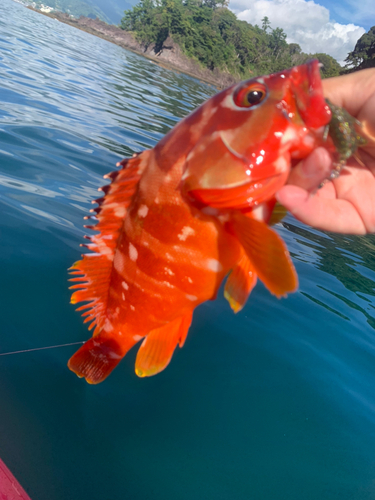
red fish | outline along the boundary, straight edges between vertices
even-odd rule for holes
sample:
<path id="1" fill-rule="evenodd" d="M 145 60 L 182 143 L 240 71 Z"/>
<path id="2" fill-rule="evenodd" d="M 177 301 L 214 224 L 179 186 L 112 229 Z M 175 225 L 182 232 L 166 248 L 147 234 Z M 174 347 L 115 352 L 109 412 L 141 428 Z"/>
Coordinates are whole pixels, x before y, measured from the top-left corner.
<path id="1" fill-rule="evenodd" d="M 173 128 L 153 149 L 145 151 L 121 162 L 122 169 L 105 176 L 113 181 L 102 189 L 106 195 L 97 201 L 99 207 L 95 209 L 98 224 L 90 227 L 98 232 L 87 246 L 93 252 L 87 254 L 70 269 L 77 282 L 71 303 L 88 302 L 78 308 L 94 330 L 93 336 L 69 360 L 69 368 L 92 385 L 105 379 L 132 347 L 143 339 L 136 358 L 136 372 L 140 377 L 155 375 L 167 366 L 177 345 L 183 346 L 196 307 L 206 300 L 214 299 L 223 280 L 228 275 L 224 293 L 235 313 L 243 307 L 258 277 L 272 294 L 281 297 L 297 289 L 298 279 L 285 244 L 268 223 L 275 202 L 274 193 L 285 184 L 291 168 L 291 160 L 306 157 L 314 148 L 325 143 L 324 129 L 331 119 L 331 112 L 323 97 L 318 60 L 273 75 L 255 78 L 233 86 L 215 95 Z"/>

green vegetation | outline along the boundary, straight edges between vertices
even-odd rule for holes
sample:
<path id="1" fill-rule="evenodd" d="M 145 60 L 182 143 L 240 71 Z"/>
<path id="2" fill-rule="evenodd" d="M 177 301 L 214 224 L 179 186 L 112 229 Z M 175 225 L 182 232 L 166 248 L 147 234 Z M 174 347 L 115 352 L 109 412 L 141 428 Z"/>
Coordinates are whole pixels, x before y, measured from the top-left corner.
<path id="1" fill-rule="evenodd" d="M 335 59 L 326 54 L 304 54 L 298 44 L 286 42 L 287 34 L 280 28 L 272 29 L 266 16 L 262 21 L 262 26 L 253 26 L 245 21 L 241 21 L 227 8 L 228 0 L 143 0 L 126 12 L 121 21 L 121 28 L 134 33 L 139 42 L 148 45 L 154 43 L 157 52 L 169 36 L 178 43 L 185 54 L 199 62 L 203 66 L 212 70 L 216 68 L 243 79 L 255 74 L 263 74 L 277 71 L 303 62 L 314 57 L 320 60 L 324 65 L 322 72 L 324 77 L 337 76 L 342 68 Z"/>
<path id="2" fill-rule="evenodd" d="M 349 53 L 345 61 L 347 64 L 346 66 L 350 71 L 368 68 L 371 67 L 375 67 L 375 26 L 372 26 L 368 32 L 361 36 L 361 37 L 357 42 L 355 47 L 353 51 Z"/>

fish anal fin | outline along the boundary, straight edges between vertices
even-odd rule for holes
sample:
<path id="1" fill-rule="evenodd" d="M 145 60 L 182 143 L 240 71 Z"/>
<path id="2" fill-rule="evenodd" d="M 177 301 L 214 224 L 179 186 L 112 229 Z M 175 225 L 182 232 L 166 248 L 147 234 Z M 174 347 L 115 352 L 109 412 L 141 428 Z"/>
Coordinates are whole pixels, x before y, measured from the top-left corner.
<path id="1" fill-rule="evenodd" d="M 89 384 L 97 384 L 103 381 L 112 371 L 118 364 L 133 345 L 137 342 L 133 338 L 129 337 L 126 346 L 123 342 L 119 343 L 116 338 L 101 334 L 98 334 L 86 342 L 70 359 L 67 366 L 80 378 L 84 377 Z"/>
<path id="2" fill-rule="evenodd" d="M 235 313 L 239 312 L 244 306 L 249 296 L 257 281 L 257 276 L 254 267 L 246 253 L 243 251 L 242 255 L 236 265 L 231 272 L 226 282 L 224 290 L 224 296 L 228 301 L 230 306 Z"/>
<path id="3" fill-rule="evenodd" d="M 69 269 L 74 276 L 73 281 L 79 282 L 70 288 L 75 290 L 71 298 L 71 303 L 75 304 L 79 302 L 89 302 L 92 322 L 91 326 L 96 326 L 95 332 L 100 331 L 105 318 L 107 302 L 114 256 L 128 208 L 136 191 L 142 173 L 149 160 L 150 151 L 148 150 L 136 156 L 120 163 L 123 168 L 105 176 L 113 182 L 101 189 L 106 195 L 95 202 L 100 206 L 92 210 L 97 214 L 93 217 L 99 222 L 92 228 L 99 233 L 88 237 L 90 243 L 85 246 L 94 253 L 84 254 L 82 260 L 78 261 Z"/>
<path id="4" fill-rule="evenodd" d="M 296 291 L 298 287 L 298 278 L 287 248 L 284 242 L 278 234 L 266 224 L 249 217 L 241 213 L 235 213 L 232 217 L 232 229 L 252 263 L 256 273 L 260 279 L 269 291 L 278 297 L 284 296 L 288 293 Z"/>
<path id="5" fill-rule="evenodd" d="M 186 315 L 182 318 L 180 327 L 179 332 L 180 335 L 178 341 L 179 347 L 182 348 L 185 342 L 187 335 L 189 329 L 192 321 L 192 313 Z"/>
<path id="6" fill-rule="evenodd" d="M 173 321 L 161 327 L 151 331 L 144 340 L 137 354 L 135 366 L 135 372 L 140 377 L 153 376 L 165 369 L 172 357 L 174 350 L 178 343 L 181 348 L 186 338 L 188 330 L 191 324 L 192 314 L 190 313 L 183 317 Z"/>

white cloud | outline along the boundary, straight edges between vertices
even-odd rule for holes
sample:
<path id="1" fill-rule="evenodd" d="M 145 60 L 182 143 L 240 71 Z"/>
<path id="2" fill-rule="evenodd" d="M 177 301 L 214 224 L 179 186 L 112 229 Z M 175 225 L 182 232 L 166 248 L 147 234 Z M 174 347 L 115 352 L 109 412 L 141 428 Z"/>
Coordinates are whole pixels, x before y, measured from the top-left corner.
<path id="1" fill-rule="evenodd" d="M 231 9 L 239 19 L 261 26 L 261 21 L 266 15 L 269 19 L 273 28 L 280 27 L 286 32 L 288 43 L 298 43 L 305 53 L 316 53 L 323 52 L 330 55 L 342 63 L 349 52 L 353 50 L 356 42 L 365 31 L 362 27 L 351 24 L 341 24 L 331 21 L 329 10 L 311 0 L 232 0 L 230 4 Z"/>

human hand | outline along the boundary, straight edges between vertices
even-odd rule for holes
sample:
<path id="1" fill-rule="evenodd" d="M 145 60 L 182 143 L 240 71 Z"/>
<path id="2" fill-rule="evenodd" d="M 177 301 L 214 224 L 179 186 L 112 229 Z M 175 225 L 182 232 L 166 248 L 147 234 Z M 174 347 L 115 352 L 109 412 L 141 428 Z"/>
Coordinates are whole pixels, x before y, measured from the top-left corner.
<path id="1" fill-rule="evenodd" d="M 299 220 L 318 229 L 331 231 L 339 233 L 362 234 L 375 232 L 375 69 L 371 68 L 339 77 L 323 80 L 324 95 L 334 104 L 343 107 L 353 116 L 362 122 L 364 133 L 369 139 L 367 145 L 361 148 L 358 155 L 363 165 L 360 165 L 352 156 L 337 178 L 325 183 L 321 189 L 316 190 L 323 180 L 328 178 L 332 169 L 332 159 L 325 148 L 317 148 L 303 161 L 293 168 L 287 185 L 280 189 L 276 195 L 277 200 Z"/>

